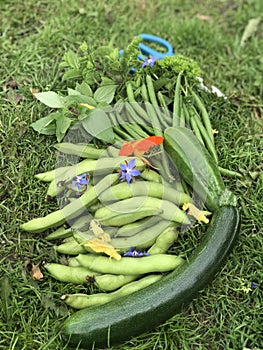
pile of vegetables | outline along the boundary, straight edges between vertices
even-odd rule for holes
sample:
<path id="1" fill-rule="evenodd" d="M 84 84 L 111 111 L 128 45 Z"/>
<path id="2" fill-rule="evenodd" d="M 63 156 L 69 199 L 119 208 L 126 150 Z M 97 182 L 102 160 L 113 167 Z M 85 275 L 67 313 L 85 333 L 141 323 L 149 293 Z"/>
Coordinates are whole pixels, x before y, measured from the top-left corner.
<path id="1" fill-rule="evenodd" d="M 120 343 L 160 324 L 179 311 L 182 305 L 192 299 L 199 290 L 205 287 L 214 276 L 231 250 L 239 229 L 239 215 L 234 194 L 226 189 L 221 174 L 239 175 L 219 167 L 212 126 L 198 87 L 199 68 L 195 62 L 182 56 L 169 57 L 153 62 L 148 59 L 143 64 L 137 59 L 139 38 L 135 38 L 119 59 L 118 49 L 101 48 L 93 53 L 88 53 L 85 44 L 81 48 L 83 56 L 68 52 L 61 66 L 70 68 L 64 73 L 63 80 L 76 86 L 68 88 L 68 97 L 53 92 L 35 93 L 36 98 L 56 110 L 32 125 L 34 129 L 45 134 L 56 135 L 58 142 L 55 146 L 65 163 L 47 172 L 36 174 L 36 178 L 47 183 L 46 200 L 58 199 L 59 208 L 46 216 L 32 219 L 20 227 L 27 232 L 48 232 L 44 239 L 55 242 L 56 253 L 67 255 L 67 264 L 48 262 L 45 267 L 49 274 L 59 281 L 81 285 L 92 285 L 96 286 L 94 294 L 79 293 L 62 295 L 62 299 L 71 307 L 82 310 L 75 313 L 64 323 L 63 333 L 66 341 L 74 347 L 80 343 L 82 348 L 102 347 Z M 171 249 L 178 238 L 182 239 L 184 232 L 194 225 L 208 228 L 199 245 L 190 257 L 183 257 L 184 252 L 175 255 Z"/>

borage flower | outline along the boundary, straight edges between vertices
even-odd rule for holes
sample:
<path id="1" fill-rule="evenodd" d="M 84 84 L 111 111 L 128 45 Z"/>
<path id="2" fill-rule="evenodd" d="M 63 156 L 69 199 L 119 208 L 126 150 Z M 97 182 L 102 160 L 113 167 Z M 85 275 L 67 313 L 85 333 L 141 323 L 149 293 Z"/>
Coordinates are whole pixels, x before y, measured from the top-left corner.
<path id="1" fill-rule="evenodd" d="M 155 62 L 159 59 L 153 56 L 151 56 L 143 62 L 142 67 L 143 68 L 147 66 L 153 67 L 155 63 Z"/>
<path id="2" fill-rule="evenodd" d="M 125 181 L 126 180 L 130 185 L 131 180 L 135 181 L 135 177 L 141 174 L 141 172 L 136 169 L 135 160 L 136 159 L 132 159 L 130 162 L 125 161 L 125 164 L 120 164 L 120 169 L 122 170 L 119 170 L 120 175 L 120 179 L 121 181 Z"/>
<path id="3" fill-rule="evenodd" d="M 71 183 L 72 186 L 78 185 L 77 186 L 79 192 L 81 190 L 83 186 L 87 186 L 89 184 L 89 180 L 90 176 L 88 173 L 85 173 L 74 177 L 72 182 Z"/>
<path id="4" fill-rule="evenodd" d="M 141 252 L 137 250 L 132 247 L 131 247 L 128 252 L 124 253 L 123 256 L 126 257 L 132 257 L 137 258 L 145 256 L 150 256 L 150 254 L 149 253 Z"/>

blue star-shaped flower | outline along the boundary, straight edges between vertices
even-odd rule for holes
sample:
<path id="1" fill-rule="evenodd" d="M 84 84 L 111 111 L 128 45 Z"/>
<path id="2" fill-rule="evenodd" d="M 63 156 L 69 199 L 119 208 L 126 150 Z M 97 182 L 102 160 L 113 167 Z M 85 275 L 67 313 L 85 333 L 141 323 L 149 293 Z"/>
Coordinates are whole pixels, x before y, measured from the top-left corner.
<path id="1" fill-rule="evenodd" d="M 143 62 L 142 67 L 143 68 L 147 66 L 149 66 L 153 67 L 156 61 L 157 60 L 159 59 L 153 56 L 151 56 Z"/>
<path id="2" fill-rule="evenodd" d="M 78 191 L 80 191 L 82 187 L 88 185 L 89 183 L 89 179 L 90 175 L 87 173 L 85 173 L 78 176 L 75 176 L 72 181 L 71 184 L 73 186 L 77 185 Z"/>
<path id="3" fill-rule="evenodd" d="M 142 173 L 136 169 L 135 160 L 136 159 L 133 159 L 127 163 L 127 161 L 125 161 L 125 164 L 120 164 L 120 169 L 122 170 L 119 170 L 120 174 L 120 178 L 123 182 L 124 181 L 126 180 L 130 185 L 131 180 L 134 180 L 136 176 L 140 175 Z"/>
<path id="4" fill-rule="evenodd" d="M 131 247 L 128 252 L 124 253 L 123 256 L 126 257 L 132 257 L 137 258 L 145 256 L 150 256 L 150 254 L 149 253 L 141 252 L 137 250 L 132 247 Z"/>

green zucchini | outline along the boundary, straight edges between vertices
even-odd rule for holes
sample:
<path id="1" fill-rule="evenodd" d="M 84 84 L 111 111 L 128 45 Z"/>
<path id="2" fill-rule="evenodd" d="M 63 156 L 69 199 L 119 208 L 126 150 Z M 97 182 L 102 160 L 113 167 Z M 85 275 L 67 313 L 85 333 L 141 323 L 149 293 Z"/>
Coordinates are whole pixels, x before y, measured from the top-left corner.
<path id="1" fill-rule="evenodd" d="M 177 312 L 179 312 L 184 304 L 190 302 L 198 292 L 208 285 L 220 268 L 231 251 L 236 239 L 239 230 L 240 222 L 239 212 L 237 208 L 233 206 L 222 206 L 215 213 L 203 239 L 188 260 L 188 261 L 152 285 L 130 295 L 111 302 L 103 306 L 93 307 L 78 311 L 66 320 L 63 327 L 63 339 L 75 348 L 79 345 L 84 349 L 91 349 L 99 347 L 107 347 L 124 342 L 132 337 L 137 336 L 163 323 Z"/>
<path id="2" fill-rule="evenodd" d="M 170 127 L 165 130 L 164 137 L 164 147 L 172 159 L 177 168 L 180 169 L 180 174 L 185 181 L 190 185 L 194 192 L 200 196 L 210 211 L 216 210 L 220 205 L 220 198 L 226 190 L 223 180 L 216 164 L 204 146 L 198 140 L 191 130 L 183 127 Z"/>

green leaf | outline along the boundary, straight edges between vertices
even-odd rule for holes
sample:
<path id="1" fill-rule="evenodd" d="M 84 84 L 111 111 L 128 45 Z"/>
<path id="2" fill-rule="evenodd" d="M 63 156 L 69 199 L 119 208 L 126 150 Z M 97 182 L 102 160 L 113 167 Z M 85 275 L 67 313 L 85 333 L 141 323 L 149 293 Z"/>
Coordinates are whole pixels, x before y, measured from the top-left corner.
<path id="1" fill-rule="evenodd" d="M 80 84 L 76 83 L 76 90 L 82 94 L 82 95 L 86 95 L 90 97 L 94 96 L 93 95 L 93 93 L 91 87 L 84 81 Z"/>
<path id="2" fill-rule="evenodd" d="M 49 91 L 45 92 L 35 93 L 34 95 L 39 101 L 48 106 L 52 108 L 62 108 L 64 107 L 63 98 L 61 97 L 56 93 L 52 91 Z"/>
<path id="3" fill-rule="evenodd" d="M 113 143 L 114 141 L 114 134 L 110 120 L 105 112 L 101 110 L 93 110 L 86 118 L 82 120 L 82 124 L 85 130 L 90 134 L 98 139 L 108 143 Z"/>
<path id="4" fill-rule="evenodd" d="M 68 64 L 69 66 L 75 69 L 78 69 L 79 67 L 79 58 L 77 54 L 76 54 L 71 50 L 70 50 L 64 55 L 64 59 Z"/>
<path id="5" fill-rule="evenodd" d="M 102 86 L 97 89 L 94 94 L 94 99 L 98 102 L 100 102 L 111 103 L 114 97 L 115 92 L 117 88 L 117 85 L 104 85 L 106 86 Z"/>
<path id="6" fill-rule="evenodd" d="M 120 56 L 118 48 L 114 48 L 116 49 L 112 50 L 110 54 L 109 53 L 109 57 L 114 61 L 117 61 L 118 60 Z"/>
<path id="7" fill-rule="evenodd" d="M 65 135 L 67 131 L 70 127 L 71 123 L 71 119 L 67 117 L 62 114 L 61 115 L 57 115 L 56 122 L 56 135 L 58 142 L 61 142 Z"/>
<path id="8" fill-rule="evenodd" d="M 76 96 L 80 95 L 80 92 L 74 89 L 70 88 L 68 88 L 67 91 L 68 92 L 68 96 Z"/>
<path id="9" fill-rule="evenodd" d="M 240 46 L 242 47 L 244 46 L 246 41 L 252 36 L 254 35 L 254 34 L 257 30 L 261 20 L 260 18 L 253 18 L 255 19 L 250 19 L 244 31 L 241 39 Z"/>
<path id="10" fill-rule="evenodd" d="M 67 71 L 63 74 L 62 81 L 73 79 L 80 78 L 81 76 L 81 74 L 79 70 L 75 69 L 71 69 Z"/>
<path id="11" fill-rule="evenodd" d="M 69 106 L 67 105 L 75 103 L 80 104 L 85 103 L 90 105 L 92 106 L 96 106 L 97 104 L 95 100 L 93 98 L 86 95 L 76 94 L 71 93 L 70 95 L 66 96 L 64 100 L 66 105 Z"/>
<path id="12" fill-rule="evenodd" d="M 30 125 L 33 129 L 41 134 L 50 135 L 55 135 L 56 133 L 56 123 L 55 125 L 56 116 L 58 112 L 54 112 L 56 113 L 52 113 L 47 116 L 42 118 L 35 122 Z"/>

